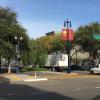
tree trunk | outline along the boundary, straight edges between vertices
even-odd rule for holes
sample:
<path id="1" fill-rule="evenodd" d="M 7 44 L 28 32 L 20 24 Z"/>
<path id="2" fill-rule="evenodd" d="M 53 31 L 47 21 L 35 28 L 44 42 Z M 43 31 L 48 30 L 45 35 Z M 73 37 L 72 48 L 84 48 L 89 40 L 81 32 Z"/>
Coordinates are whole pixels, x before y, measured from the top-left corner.
<path id="1" fill-rule="evenodd" d="M 0 73 L 1 71 L 1 61 L 2 59 L 0 54 L 0 56 Z"/>
<path id="2" fill-rule="evenodd" d="M 8 69 L 8 73 L 11 73 L 11 68 L 10 59 L 8 59 L 8 66 L 9 64 Z"/>
<path id="3" fill-rule="evenodd" d="M 9 73 L 11 73 L 11 65 L 9 63 L 8 72 Z"/>

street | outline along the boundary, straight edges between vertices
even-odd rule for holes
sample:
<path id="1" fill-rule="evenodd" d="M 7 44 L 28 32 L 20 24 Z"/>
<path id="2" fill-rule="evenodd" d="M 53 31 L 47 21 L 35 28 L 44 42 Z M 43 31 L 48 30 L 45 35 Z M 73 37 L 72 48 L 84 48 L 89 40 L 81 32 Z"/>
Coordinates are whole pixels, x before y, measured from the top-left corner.
<path id="1" fill-rule="evenodd" d="M 95 75 L 91 76 L 85 75 L 86 76 L 82 76 L 71 78 L 69 78 L 61 80 L 52 80 L 36 82 L 21 82 L 15 83 L 9 84 L 11 83 L 5 83 L 1 81 L 0 82 L 0 100 L 100 100 L 100 77 Z"/>

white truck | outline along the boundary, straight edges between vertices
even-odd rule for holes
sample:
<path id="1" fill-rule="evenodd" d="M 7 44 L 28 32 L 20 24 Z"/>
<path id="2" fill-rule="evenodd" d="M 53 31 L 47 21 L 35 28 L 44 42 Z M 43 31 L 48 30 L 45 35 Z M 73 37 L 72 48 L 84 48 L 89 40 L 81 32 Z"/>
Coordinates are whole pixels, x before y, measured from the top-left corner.
<path id="1" fill-rule="evenodd" d="M 90 69 L 90 74 L 100 74 L 100 64 L 98 64 L 97 67 L 93 68 Z"/>
<path id="2" fill-rule="evenodd" d="M 54 53 L 50 55 L 48 55 L 47 61 L 45 65 L 47 67 L 53 69 L 51 68 L 56 69 L 63 69 L 68 67 L 68 55 L 67 54 L 59 53 Z"/>

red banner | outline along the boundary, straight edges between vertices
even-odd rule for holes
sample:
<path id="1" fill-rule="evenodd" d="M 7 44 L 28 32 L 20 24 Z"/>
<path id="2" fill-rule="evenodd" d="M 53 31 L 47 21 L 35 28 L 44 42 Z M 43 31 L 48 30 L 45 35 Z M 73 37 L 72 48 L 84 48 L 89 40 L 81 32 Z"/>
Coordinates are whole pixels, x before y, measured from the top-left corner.
<path id="1" fill-rule="evenodd" d="M 61 36 L 64 41 L 70 40 L 71 41 L 75 40 L 74 39 L 74 33 L 72 29 L 62 29 L 62 33 Z"/>

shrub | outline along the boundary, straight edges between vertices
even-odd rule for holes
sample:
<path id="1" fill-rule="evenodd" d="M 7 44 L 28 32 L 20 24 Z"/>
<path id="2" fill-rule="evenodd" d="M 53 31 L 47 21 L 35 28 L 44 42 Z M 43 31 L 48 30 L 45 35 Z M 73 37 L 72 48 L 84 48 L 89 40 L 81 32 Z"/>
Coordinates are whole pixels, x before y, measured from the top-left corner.
<path id="1" fill-rule="evenodd" d="M 20 72 L 27 72 L 28 70 L 23 68 L 23 69 L 20 70 Z"/>
<path id="2" fill-rule="evenodd" d="M 46 68 L 34 68 L 33 71 L 48 71 L 48 69 Z"/>
<path id="3" fill-rule="evenodd" d="M 24 67 L 24 68 L 20 70 L 21 72 L 34 71 L 48 71 L 48 69 L 44 68 L 35 68 L 27 66 L 28 67 Z"/>

